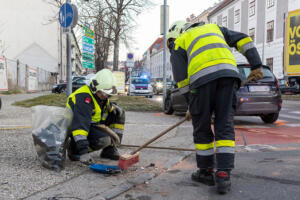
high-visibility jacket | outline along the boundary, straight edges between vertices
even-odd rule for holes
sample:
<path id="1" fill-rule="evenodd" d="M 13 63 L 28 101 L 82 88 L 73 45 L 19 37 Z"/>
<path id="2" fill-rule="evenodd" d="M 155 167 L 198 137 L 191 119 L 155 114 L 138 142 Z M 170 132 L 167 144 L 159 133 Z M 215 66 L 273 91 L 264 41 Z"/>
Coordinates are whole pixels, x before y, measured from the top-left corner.
<path id="1" fill-rule="evenodd" d="M 195 88 L 208 82 L 223 77 L 231 77 L 240 78 L 238 69 L 237 69 L 235 60 L 230 47 L 234 47 L 239 50 L 239 52 L 245 55 L 251 65 L 255 68 L 259 67 L 261 65 L 261 61 L 253 42 L 252 39 L 245 34 L 228 30 L 227 28 L 217 26 L 216 24 L 208 24 L 201 26 L 195 26 L 187 30 L 176 38 L 174 47 L 171 51 L 171 60 L 174 78 L 178 85 L 182 94 L 189 92 L 190 88 Z"/>
<path id="2" fill-rule="evenodd" d="M 73 93 L 68 97 L 67 103 L 67 107 L 73 111 L 72 130 L 72 134 L 75 141 L 83 140 L 87 140 L 88 135 L 91 123 L 100 123 L 101 121 L 105 121 L 108 116 L 109 112 L 111 112 L 113 108 L 111 107 L 108 98 L 105 103 L 102 109 L 94 96 L 87 85 L 80 88 Z"/>

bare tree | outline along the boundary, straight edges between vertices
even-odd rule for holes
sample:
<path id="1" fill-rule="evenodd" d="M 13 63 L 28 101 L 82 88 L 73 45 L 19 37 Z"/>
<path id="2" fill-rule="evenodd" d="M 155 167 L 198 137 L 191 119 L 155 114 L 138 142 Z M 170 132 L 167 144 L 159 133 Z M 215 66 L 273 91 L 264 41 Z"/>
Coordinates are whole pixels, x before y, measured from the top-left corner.
<path id="1" fill-rule="evenodd" d="M 129 31 L 132 27 L 132 23 L 136 22 L 135 21 L 133 17 L 135 14 L 135 16 L 141 13 L 145 6 L 148 6 L 152 3 L 148 0 L 105 0 L 109 10 L 110 10 L 113 15 L 114 23 L 112 28 L 114 32 L 114 36 L 113 45 L 114 49 L 113 60 L 113 70 L 118 70 L 119 59 L 120 39 L 124 39 L 125 44 L 127 39 L 129 35 L 125 30 Z"/>
<path id="2" fill-rule="evenodd" d="M 93 26 L 95 33 L 95 55 L 96 69 L 97 71 L 107 66 L 107 59 L 111 52 L 111 46 L 113 43 L 113 70 L 118 70 L 119 58 L 120 42 L 123 42 L 126 46 L 130 46 L 128 41 L 132 41 L 131 32 L 135 25 L 135 17 L 142 12 L 144 8 L 152 5 L 151 0 L 90 0 L 84 3 L 82 0 L 73 0 L 72 2 L 78 6 L 79 14 L 79 26 L 83 26 L 84 23 L 87 22 Z M 46 0 L 51 4 L 59 8 L 66 0 Z"/>

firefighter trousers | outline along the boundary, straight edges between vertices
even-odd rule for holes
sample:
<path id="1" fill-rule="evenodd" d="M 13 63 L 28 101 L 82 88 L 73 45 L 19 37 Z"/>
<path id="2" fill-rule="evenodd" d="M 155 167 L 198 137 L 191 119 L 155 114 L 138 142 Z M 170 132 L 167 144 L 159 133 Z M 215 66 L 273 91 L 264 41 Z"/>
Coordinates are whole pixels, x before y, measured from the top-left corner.
<path id="1" fill-rule="evenodd" d="M 190 91 L 189 110 L 192 116 L 193 134 L 196 151 L 197 168 L 212 168 L 216 167 L 218 169 L 230 169 L 234 168 L 235 137 L 233 119 L 236 103 L 236 92 L 238 88 L 238 81 L 234 78 L 219 78 Z M 211 128 L 211 118 L 214 113 L 214 134 Z"/>

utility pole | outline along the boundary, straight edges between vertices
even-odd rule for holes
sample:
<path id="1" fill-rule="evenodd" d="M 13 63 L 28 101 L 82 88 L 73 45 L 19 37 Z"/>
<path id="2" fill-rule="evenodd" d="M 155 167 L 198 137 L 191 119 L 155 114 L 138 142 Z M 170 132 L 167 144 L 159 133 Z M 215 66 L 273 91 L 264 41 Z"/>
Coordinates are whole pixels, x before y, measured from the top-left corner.
<path id="1" fill-rule="evenodd" d="M 164 20 L 162 21 L 164 21 L 163 26 L 163 41 L 164 45 L 163 52 L 163 105 L 162 105 L 164 109 L 164 104 L 166 96 L 166 65 L 167 61 L 166 54 L 167 53 L 166 50 L 167 40 L 166 42 L 167 22 L 167 0 L 164 0 L 164 12 L 163 16 Z"/>

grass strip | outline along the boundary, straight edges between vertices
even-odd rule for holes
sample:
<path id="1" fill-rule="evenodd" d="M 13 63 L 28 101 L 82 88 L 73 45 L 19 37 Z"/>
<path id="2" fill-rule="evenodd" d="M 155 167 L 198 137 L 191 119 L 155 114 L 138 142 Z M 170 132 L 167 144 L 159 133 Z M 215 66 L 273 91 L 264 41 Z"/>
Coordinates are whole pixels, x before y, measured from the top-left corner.
<path id="1" fill-rule="evenodd" d="M 132 96 L 112 96 L 111 98 L 110 96 L 110 101 L 115 103 L 126 111 L 131 111 L 150 112 L 162 112 L 162 105 L 157 102 L 152 101 L 144 97 Z M 21 101 L 16 102 L 12 105 L 18 106 L 25 107 L 30 107 L 38 105 L 54 106 L 65 107 L 67 98 L 66 94 L 51 94 L 49 95 L 45 95 L 37 97 L 32 99 Z"/>

